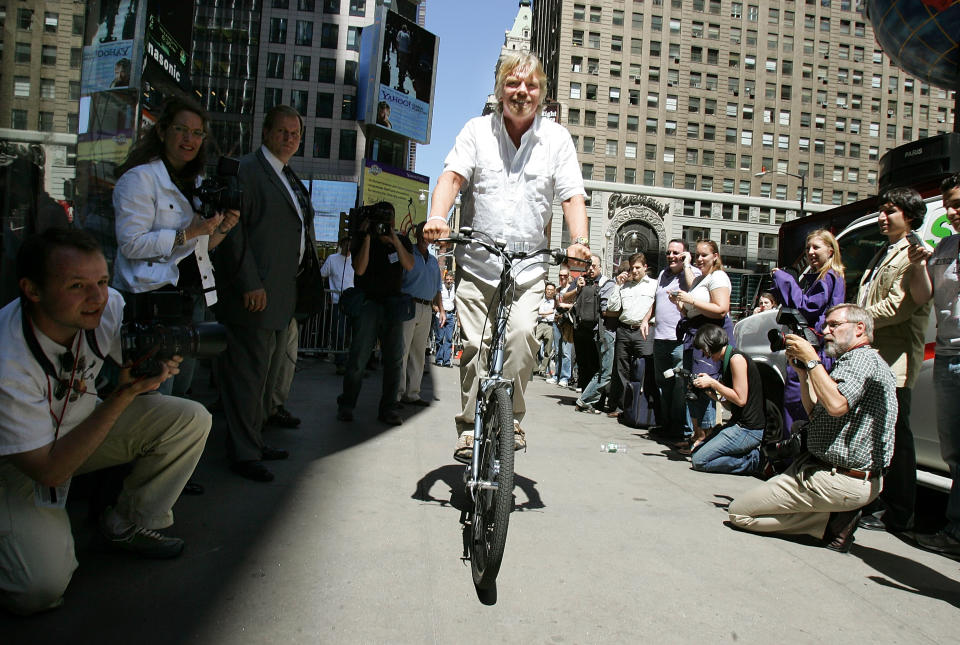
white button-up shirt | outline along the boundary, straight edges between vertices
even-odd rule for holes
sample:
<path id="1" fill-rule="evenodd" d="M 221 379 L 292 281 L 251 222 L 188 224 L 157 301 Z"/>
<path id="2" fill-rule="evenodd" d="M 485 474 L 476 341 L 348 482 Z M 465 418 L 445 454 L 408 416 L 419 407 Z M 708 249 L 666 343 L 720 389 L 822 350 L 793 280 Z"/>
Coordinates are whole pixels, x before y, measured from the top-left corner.
<path id="1" fill-rule="evenodd" d="M 607 308 L 611 311 L 620 311 L 619 322 L 630 325 L 636 325 L 640 324 L 653 305 L 657 288 L 657 281 L 648 276 L 644 276 L 639 282 L 633 281 L 628 281 L 614 290 L 609 299 Z"/>
<path id="2" fill-rule="evenodd" d="M 462 129 L 444 163 L 444 171 L 453 171 L 466 180 L 463 190 L 461 224 L 483 232 L 496 239 L 506 239 L 508 249 L 523 248 L 530 251 L 547 246 L 545 231 L 552 218 L 552 205 L 555 198 L 562 202 L 576 195 L 585 195 L 581 170 L 570 134 L 565 128 L 538 115 L 532 125 L 522 136 L 519 149 L 511 141 L 499 113 L 471 119 Z M 461 246 L 455 251 L 458 264 L 480 280 L 492 285 L 499 281 L 500 261 L 475 245 Z M 529 285 L 545 276 L 545 263 L 541 257 L 519 265 L 516 277 L 519 286 Z"/>

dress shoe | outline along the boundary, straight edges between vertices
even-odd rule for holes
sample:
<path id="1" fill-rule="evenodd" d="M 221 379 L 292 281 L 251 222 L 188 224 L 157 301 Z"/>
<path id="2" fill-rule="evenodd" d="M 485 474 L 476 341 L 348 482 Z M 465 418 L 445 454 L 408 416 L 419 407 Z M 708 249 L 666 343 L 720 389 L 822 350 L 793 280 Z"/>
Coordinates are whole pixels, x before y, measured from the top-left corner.
<path id="1" fill-rule="evenodd" d="M 231 470 L 235 473 L 243 477 L 254 481 L 263 482 L 269 482 L 274 480 L 274 474 L 259 461 L 244 461 L 236 462 L 231 465 Z"/>
<path id="2" fill-rule="evenodd" d="M 430 402 L 418 397 L 407 398 L 406 397 L 401 399 L 402 404 L 424 407 L 428 407 L 430 404 Z"/>
<path id="3" fill-rule="evenodd" d="M 606 416 L 610 418 L 619 418 L 621 413 L 621 412 L 617 410 L 614 410 L 607 413 Z"/>
<path id="4" fill-rule="evenodd" d="M 858 526 L 866 530 L 881 531 L 886 531 L 887 527 L 881 518 L 871 514 L 866 514 L 859 519 Z"/>
<path id="5" fill-rule="evenodd" d="M 284 460 L 289 457 L 289 453 L 287 450 L 270 447 L 265 445 L 261 450 L 261 460 Z"/>
<path id="6" fill-rule="evenodd" d="M 399 413 L 394 409 L 382 411 L 378 416 L 378 420 L 388 425 L 397 426 L 402 425 L 403 420 Z"/>
<path id="7" fill-rule="evenodd" d="M 861 508 L 849 511 L 830 513 L 828 522 L 823 539 L 823 545 L 827 548 L 838 552 L 845 553 L 849 551 L 854 540 L 853 536 L 862 512 Z"/>
<path id="8" fill-rule="evenodd" d="M 282 406 L 279 406 L 275 412 L 266 420 L 266 424 L 272 426 L 292 429 L 293 428 L 297 428 L 301 423 L 301 419 L 293 416 L 291 413 Z"/>
<path id="9" fill-rule="evenodd" d="M 354 417 L 352 409 L 344 408 L 339 408 L 336 416 L 337 420 L 344 422 L 352 422 Z"/>
<path id="10" fill-rule="evenodd" d="M 960 542 L 942 530 L 934 534 L 919 534 L 915 535 L 917 544 L 922 549 L 955 558 L 960 557 Z"/>

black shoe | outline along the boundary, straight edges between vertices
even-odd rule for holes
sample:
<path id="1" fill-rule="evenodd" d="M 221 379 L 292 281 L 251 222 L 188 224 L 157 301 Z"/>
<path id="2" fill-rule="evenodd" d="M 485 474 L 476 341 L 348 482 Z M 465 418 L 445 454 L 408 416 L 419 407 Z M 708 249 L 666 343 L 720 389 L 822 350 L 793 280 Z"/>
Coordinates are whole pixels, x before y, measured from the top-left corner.
<path id="1" fill-rule="evenodd" d="M 401 399 L 401 403 L 406 405 L 410 405 L 422 407 L 428 407 L 430 404 L 430 402 L 421 398 L 417 397 L 415 398 L 405 399 Z"/>
<path id="2" fill-rule="evenodd" d="M 378 420 L 388 425 L 397 426 L 402 425 L 403 420 L 399 413 L 394 409 L 382 411 L 378 416 Z"/>
<path id="3" fill-rule="evenodd" d="M 287 450 L 270 447 L 265 445 L 261 450 L 261 460 L 284 460 L 289 457 L 289 453 Z"/>
<path id="4" fill-rule="evenodd" d="M 859 519 L 858 526 L 863 529 L 877 531 L 886 531 L 887 529 L 886 525 L 881 518 L 871 514 L 866 514 Z"/>
<path id="5" fill-rule="evenodd" d="M 282 406 L 279 406 L 275 412 L 266 420 L 266 424 L 278 427 L 287 428 L 297 428 L 301 423 L 301 419 L 293 416 L 291 413 Z"/>
<path id="6" fill-rule="evenodd" d="M 915 536 L 917 545 L 922 549 L 954 558 L 960 557 L 960 542 L 942 530 L 934 534 L 919 534 Z"/>
<path id="7" fill-rule="evenodd" d="M 269 482 L 274 480 L 274 474 L 259 461 L 242 461 L 236 462 L 231 465 L 231 470 L 235 473 L 243 477 L 254 481 L 263 482 Z"/>
<path id="8" fill-rule="evenodd" d="M 186 495 L 203 495 L 205 491 L 203 486 L 196 482 L 191 479 L 185 485 L 183 489 L 181 494 Z"/>
<path id="9" fill-rule="evenodd" d="M 849 551 L 854 540 L 854 533 L 858 526 L 862 509 L 831 513 L 828 522 L 823 539 L 823 546 L 834 551 L 845 553 Z"/>
<path id="10" fill-rule="evenodd" d="M 344 422 L 352 422 L 354 418 L 352 409 L 344 408 L 339 408 L 336 416 L 337 420 Z"/>

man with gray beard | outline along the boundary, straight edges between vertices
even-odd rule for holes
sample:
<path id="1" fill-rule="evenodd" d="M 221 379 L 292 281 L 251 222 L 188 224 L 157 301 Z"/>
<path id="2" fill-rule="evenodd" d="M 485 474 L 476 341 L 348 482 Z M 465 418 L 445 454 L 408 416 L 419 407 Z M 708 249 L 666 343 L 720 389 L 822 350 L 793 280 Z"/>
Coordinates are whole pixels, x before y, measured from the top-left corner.
<path id="1" fill-rule="evenodd" d="M 786 357 L 796 367 L 800 379 L 802 402 L 809 416 L 806 432 L 806 450 L 797 457 L 788 469 L 733 501 L 728 508 L 733 527 L 760 533 L 806 534 L 822 540 L 825 547 L 842 552 L 849 551 L 863 506 L 877 498 L 883 485 L 883 475 L 891 460 L 897 411 L 896 380 L 887 364 L 870 345 L 873 338 L 873 317 L 863 308 L 850 304 L 839 304 L 826 312 L 823 328 L 826 354 L 837 359 L 831 372 L 827 373 L 811 343 L 796 335 L 786 335 Z"/>

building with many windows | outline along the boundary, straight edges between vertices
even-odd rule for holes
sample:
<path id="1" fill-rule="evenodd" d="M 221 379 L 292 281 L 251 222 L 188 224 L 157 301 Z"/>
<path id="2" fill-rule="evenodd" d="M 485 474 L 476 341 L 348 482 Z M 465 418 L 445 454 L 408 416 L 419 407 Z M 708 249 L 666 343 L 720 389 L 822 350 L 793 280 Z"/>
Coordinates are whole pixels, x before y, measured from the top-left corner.
<path id="1" fill-rule="evenodd" d="M 876 193 L 879 157 L 896 145 L 952 130 L 953 93 L 919 82 L 895 67 L 876 44 L 870 24 L 851 0 L 771 0 L 766 2 L 721 0 L 538 0 L 533 7 L 532 49 L 545 61 L 552 97 L 561 104 L 561 120 L 573 136 L 591 195 L 591 236 L 605 239 L 610 262 L 635 249 L 662 250 L 670 237 L 709 238 L 720 243 L 726 265 L 739 269 L 762 270 L 775 258 L 777 226 L 798 214 L 803 176 L 807 212 L 862 199 Z"/>
<path id="2" fill-rule="evenodd" d="M 0 139 L 7 155 L 32 147 L 34 162 L 42 163 L 45 191 L 55 199 L 71 199 L 75 169 L 80 89 L 81 54 L 85 20 L 83 4 L 68 0 L 8 0 L 0 1 Z"/>

